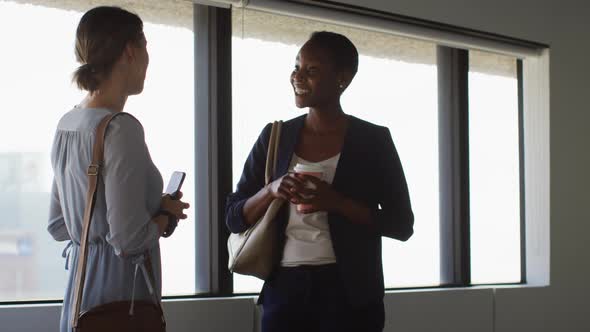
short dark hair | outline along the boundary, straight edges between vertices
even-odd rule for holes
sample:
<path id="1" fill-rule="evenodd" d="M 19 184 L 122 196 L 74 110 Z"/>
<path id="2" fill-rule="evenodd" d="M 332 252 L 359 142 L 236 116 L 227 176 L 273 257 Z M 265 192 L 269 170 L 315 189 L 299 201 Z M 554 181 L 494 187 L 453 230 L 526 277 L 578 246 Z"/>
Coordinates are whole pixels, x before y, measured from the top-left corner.
<path id="1" fill-rule="evenodd" d="M 338 70 L 349 71 L 354 75 L 355 75 L 358 69 L 358 51 L 352 42 L 345 36 L 337 33 L 325 31 L 317 31 L 312 33 L 308 41 L 324 49 L 329 52 L 335 65 Z"/>
<path id="2" fill-rule="evenodd" d="M 99 84 L 110 74 L 114 65 L 123 52 L 128 42 L 139 42 L 143 37 L 143 23 L 139 16 L 121 8 L 108 6 L 100 6 L 87 11 L 82 17 L 77 28 L 75 49 L 76 59 L 82 65 L 73 73 L 73 79 L 80 89 L 92 92 L 98 89 Z"/>

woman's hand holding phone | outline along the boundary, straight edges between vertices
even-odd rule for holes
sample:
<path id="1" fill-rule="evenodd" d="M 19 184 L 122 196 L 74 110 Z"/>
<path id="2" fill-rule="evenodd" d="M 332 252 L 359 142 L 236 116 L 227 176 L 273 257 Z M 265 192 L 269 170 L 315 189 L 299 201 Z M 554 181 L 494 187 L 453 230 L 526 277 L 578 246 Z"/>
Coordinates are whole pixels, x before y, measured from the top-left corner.
<path id="1" fill-rule="evenodd" d="M 156 220 L 156 222 L 159 226 L 160 234 L 165 237 L 169 237 L 173 232 L 177 226 L 178 220 L 187 218 L 187 215 L 183 211 L 191 206 L 189 204 L 180 200 L 183 195 L 180 190 L 185 177 L 185 172 L 174 172 L 171 177 L 170 181 L 163 196 L 162 196 L 159 214 L 161 217 Z"/>
<path id="2" fill-rule="evenodd" d="M 161 201 L 161 206 L 157 216 L 154 220 L 158 225 L 161 236 L 168 237 L 173 233 L 178 223 L 178 219 L 186 219 L 187 215 L 184 213 L 184 209 L 190 208 L 189 204 L 180 200 L 182 196 L 182 192 L 178 191 L 175 196 L 175 198 L 168 194 L 163 195 Z"/>
<path id="3" fill-rule="evenodd" d="M 184 213 L 184 209 L 188 209 L 190 206 L 189 204 L 180 200 L 183 195 L 181 191 L 178 191 L 173 199 L 171 195 L 167 194 L 162 197 L 161 204 L 161 209 L 168 212 L 178 219 L 186 219 L 187 215 Z"/>

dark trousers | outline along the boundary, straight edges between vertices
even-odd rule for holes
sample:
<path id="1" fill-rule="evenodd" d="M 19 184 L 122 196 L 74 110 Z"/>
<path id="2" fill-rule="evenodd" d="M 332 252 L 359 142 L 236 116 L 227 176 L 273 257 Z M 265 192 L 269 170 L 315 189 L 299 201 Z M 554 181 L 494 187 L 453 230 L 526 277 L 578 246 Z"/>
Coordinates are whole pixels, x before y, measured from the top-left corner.
<path id="1" fill-rule="evenodd" d="M 262 332 L 288 332 L 292 331 L 301 332 L 381 332 L 384 327 L 384 307 L 382 299 L 372 303 L 361 305 L 352 304 L 347 298 L 335 264 L 316 266 L 281 267 L 277 274 L 265 284 L 262 300 L 263 311 L 262 324 Z"/>

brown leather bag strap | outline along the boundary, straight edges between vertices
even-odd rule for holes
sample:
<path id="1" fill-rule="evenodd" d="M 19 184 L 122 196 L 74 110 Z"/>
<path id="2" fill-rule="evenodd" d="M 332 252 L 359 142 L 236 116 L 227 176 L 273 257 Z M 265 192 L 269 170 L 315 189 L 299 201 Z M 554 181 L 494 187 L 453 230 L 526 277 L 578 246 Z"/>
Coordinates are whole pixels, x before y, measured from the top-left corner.
<path id="1" fill-rule="evenodd" d="M 114 117 L 120 113 L 108 114 L 103 118 L 97 127 L 95 133 L 95 138 L 92 161 L 87 170 L 88 180 L 88 186 L 86 203 L 83 222 L 83 229 L 82 236 L 80 240 L 80 248 L 78 257 L 78 261 L 76 273 L 75 294 L 73 308 L 72 320 L 71 324 L 73 328 L 77 328 L 78 324 L 81 304 L 86 273 L 87 255 L 88 248 L 87 244 L 89 236 L 91 220 L 96 200 L 95 197 L 98 187 L 98 180 L 104 152 L 104 140 L 107 126 Z"/>
<path id="2" fill-rule="evenodd" d="M 83 222 L 83 230 L 78 258 L 75 283 L 75 296 L 72 311 L 71 324 L 73 328 L 77 328 L 79 320 L 82 297 L 85 280 L 88 250 L 88 241 L 92 216 L 94 210 L 96 199 L 95 195 L 98 189 L 98 182 L 104 157 L 104 142 L 107 128 L 110 123 L 116 116 L 127 113 L 118 112 L 106 116 L 101 120 L 95 131 L 95 140 L 93 150 L 92 162 L 88 167 L 87 173 L 89 182 Z M 153 280 L 153 273 L 151 267 L 151 262 L 148 255 L 147 261 L 149 270 Z M 163 313 L 160 301 L 156 301 L 161 312 Z"/>
<path id="3" fill-rule="evenodd" d="M 276 170 L 276 166 L 278 153 L 278 148 L 279 144 L 282 125 L 282 121 L 274 121 L 272 126 L 270 135 L 269 140 L 265 170 L 265 184 L 270 183 L 273 176 Z"/>

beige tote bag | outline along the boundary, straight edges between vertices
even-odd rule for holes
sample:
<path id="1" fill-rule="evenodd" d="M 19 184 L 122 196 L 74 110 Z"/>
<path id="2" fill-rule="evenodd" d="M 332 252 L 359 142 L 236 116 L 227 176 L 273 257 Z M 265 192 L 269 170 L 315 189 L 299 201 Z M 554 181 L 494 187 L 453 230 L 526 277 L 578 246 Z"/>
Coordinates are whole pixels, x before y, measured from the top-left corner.
<path id="1" fill-rule="evenodd" d="M 229 260 L 228 267 L 231 272 L 236 273 L 253 276 L 264 280 L 270 275 L 277 260 L 277 255 L 279 254 L 278 241 L 278 236 L 276 228 L 276 224 L 273 220 L 284 202 L 284 199 L 275 199 L 270 204 L 265 214 L 258 222 L 242 233 L 231 233 L 227 241 L 229 256 Z M 267 155 L 265 174 L 265 184 L 269 183 L 275 170 L 277 159 L 278 144 L 280 136 L 282 121 L 275 121 L 272 126 Z"/>

